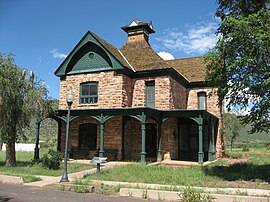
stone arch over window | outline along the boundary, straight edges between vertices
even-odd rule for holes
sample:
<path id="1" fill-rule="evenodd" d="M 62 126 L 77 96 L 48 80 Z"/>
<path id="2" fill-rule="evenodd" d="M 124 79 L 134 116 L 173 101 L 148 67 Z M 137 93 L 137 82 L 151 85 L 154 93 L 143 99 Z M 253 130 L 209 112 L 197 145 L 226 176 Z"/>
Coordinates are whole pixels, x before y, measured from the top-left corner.
<path id="1" fill-rule="evenodd" d="M 197 93 L 198 101 L 198 109 L 201 110 L 207 110 L 207 93 L 203 91 Z"/>
<path id="2" fill-rule="evenodd" d="M 76 73 L 88 71 L 95 71 L 109 67 L 112 68 L 112 62 L 110 58 L 107 54 L 101 47 L 96 44 L 92 42 L 88 42 L 82 46 L 73 56 L 71 60 L 69 62 L 66 69 L 66 74 L 71 73 Z"/>

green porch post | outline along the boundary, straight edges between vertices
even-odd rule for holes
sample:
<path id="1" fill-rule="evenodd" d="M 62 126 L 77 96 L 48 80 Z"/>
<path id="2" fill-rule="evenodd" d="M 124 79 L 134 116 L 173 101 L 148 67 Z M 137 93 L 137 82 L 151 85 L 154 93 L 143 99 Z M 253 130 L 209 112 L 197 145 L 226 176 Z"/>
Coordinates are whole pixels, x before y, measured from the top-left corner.
<path id="1" fill-rule="evenodd" d="M 142 138 L 141 153 L 141 162 L 144 163 L 146 162 L 146 125 L 145 127 L 146 121 L 146 116 L 144 112 L 142 112 L 141 119 L 141 126 Z"/>
<path id="2" fill-rule="evenodd" d="M 35 148 L 34 157 L 33 161 L 36 162 L 38 162 L 40 160 L 39 155 L 39 143 L 40 129 L 40 125 L 41 121 L 40 118 L 36 118 L 36 124 L 35 122 L 36 126 L 36 135 Z"/>
<path id="3" fill-rule="evenodd" d="M 213 140 L 214 143 L 212 148 L 213 160 L 217 159 L 216 158 L 216 143 L 217 139 L 218 127 L 218 121 L 216 121 L 214 127 L 214 142 Z"/>
<path id="4" fill-rule="evenodd" d="M 210 125 L 208 130 L 210 131 L 208 131 L 209 135 L 209 139 L 208 152 L 208 161 L 213 161 L 212 151 L 213 151 L 212 143 L 212 139 L 213 131 L 212 131 L 213 129 L 212 122 L 213 124 L 212 120 L 209 121 Z"/>
<path id="5" fill-rule="evenodd" d="M 162 145 L 161 140 L 161 128 L 162 122 L 160 123 L 158 123 L 158 151 L 157 158 L 157 162 L 161 162 L 162 160 L 162 152 L 161 145 L 162 147 L 161 143 Z"/>
<path id="6" fill-rule="evenodd" d="M 203 150 L 203 119 L 200 114 L 198 120 L 198 124 L 199 140 L 199 144 L 198 159 L 198 163 L 201 164 L 203 163 L 203 159 L 204 155 Z"/>
<path id="7" fill-rule="evenodd" d="M 105 120 L 103 114 L 104 113 L 101 113 L 100 120 L 100 146 L 99 157 L 104 157 L 104 124 Z"/>

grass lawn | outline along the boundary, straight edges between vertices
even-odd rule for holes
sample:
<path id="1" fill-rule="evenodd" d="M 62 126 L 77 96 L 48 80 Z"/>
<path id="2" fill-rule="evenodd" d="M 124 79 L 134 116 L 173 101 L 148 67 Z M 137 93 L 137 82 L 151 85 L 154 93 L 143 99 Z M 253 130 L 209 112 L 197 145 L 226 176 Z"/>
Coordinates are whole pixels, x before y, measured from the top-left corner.
<path id="1" fill-rule="evenodd" d="M 44 168 L 41 164 L 33 163 L 32 162 L 33 156 L 33 152 L 16 152 L 17 166 L 15 167 L 5 167 L 5 151 L 0 151 L 0 174 L 19 176 L 23 176 L 26 175 L 30 176 L 35 175 L 56 176 L 61 176 L 63 172 L 63 164 L 61 164 L 60 169 L 56 170 L 52 170 Z M 96 167 L 93 165 L 89 164 L 85 164 L 71 163 L 73 164 L 68 164 L 68 173 L 78 172 L 84 170 L 90 169 Z M 42 157 L 42 151 L 41 153 L 40 157 L 41 155 Z"/>
<path id="2" fill-rule="evenodd" d="M 111 169 L 104 171 L 99 174 L 91 175 L 83 179 L 84 183 L 89 182 L 94 179 L 95 180 L 120 181 L 138 183 L 148 183 L 172 185 L 195 186 L 221 187 L 254 188 L 270 189 L 270 150 L 264 149 L 251 149 L 247 152 L 235 151 L 231 159 L 224 159 L 216 161 L 216 162 L 205 167 L 191 166 L 193 167 L 180 167 L 158 166 L 146 166 L 139 163 L 136 163 L 124 166 L 115 167 Z"/>

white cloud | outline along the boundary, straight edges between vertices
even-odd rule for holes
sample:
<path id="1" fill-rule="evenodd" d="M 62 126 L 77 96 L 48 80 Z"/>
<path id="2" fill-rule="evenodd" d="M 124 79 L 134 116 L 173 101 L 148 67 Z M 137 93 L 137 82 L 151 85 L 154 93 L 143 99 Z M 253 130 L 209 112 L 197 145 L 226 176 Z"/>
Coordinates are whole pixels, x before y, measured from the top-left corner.
<path id="1" fill-rule="evenodd" d="M 174 56 L 171 54 L 167 52 L 161 51 L 162 52 L 158 52 L 158 54 L 162 59 L 166 60 L 170 60 L 174 59 Z"/>
<path id="2" fill-rule="evenodd" d="M 182 31 L 180 31 L 176 28 L 165 30 L 164 35 L 156 39 L 160 44 L 158 45 L 158 49 L 163 49 L 175 51 L 181 51 L 187 54 L 193 55 L 196 54 L 204 54 L 216 44 L 218 38 L 215 34 L 216 31 L 218 26 L 217 22 L 212 21 L 214 22 L 209 22 L 207 23 L 203 22 L 192 25 L 186 26 L 186 30 Z"/>
<path id="3" fill-rule="evenodd" d="M 51 55 L 55 58 L 65 58 L 68 56 L 66 54 L 60 53 L 59 54 L 58 49 L 54 49 L 49 52 L 53 54 Z"/>

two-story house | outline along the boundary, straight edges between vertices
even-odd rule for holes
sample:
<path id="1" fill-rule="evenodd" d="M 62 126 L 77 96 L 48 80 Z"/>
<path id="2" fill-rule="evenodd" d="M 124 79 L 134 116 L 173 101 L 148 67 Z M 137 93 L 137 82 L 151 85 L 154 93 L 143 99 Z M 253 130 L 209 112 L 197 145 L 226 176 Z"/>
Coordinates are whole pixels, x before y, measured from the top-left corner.
<path id="1" fill-rule="evenodd" d="M 127 41 L 119 50 L 92 32 L 88 31 L 54 73 L 60 78 L 60 95 L 58 117 L 64 117 L 67 113 L 66 93 L 68 89 L 72 88 L 75 97 L 71 110 L 70 135 L 70 154 L 72 158 L 85 158 L 90 159 L 95 155 L 106 156 L 111 160 L 132 160 L 139 161 L 154 160 L 161 161 L 164 153 L 170 152 L 171 158 L 177 160 L 186 160 L 202 162 L 211 161 L 219 155 L 221 147 L 221 139 L 218 133 L 220 112 L 217 104 L 217 97 L 208 95 L 213 89 L 205 80 L 205 65 L 200 57 L 170 60 L 163 60 L 151 47 L 149 43 L 149 35 L 155 33 L 152 24 L 134 20 L 128 25 L 121 28 L 128 34 Z M 59 119 L 58 149 L 64 151 L 66 129 L 64 120 Z"/>

